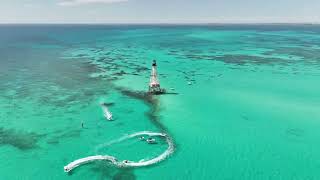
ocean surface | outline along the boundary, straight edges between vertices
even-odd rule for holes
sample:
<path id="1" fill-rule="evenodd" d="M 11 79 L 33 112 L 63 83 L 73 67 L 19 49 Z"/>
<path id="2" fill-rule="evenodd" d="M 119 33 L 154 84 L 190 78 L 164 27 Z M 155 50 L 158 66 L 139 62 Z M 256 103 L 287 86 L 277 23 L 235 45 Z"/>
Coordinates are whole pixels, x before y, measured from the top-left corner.
<path id="1" fill-rule="evenodd" d="M 100 180 L 104 179 L 123 180 L 178 180 L 207 180 L 320 180 L 320 26 L 316 25 L 172 25 L 0 25 L 0 180 Z M 168 146 L 163 139 L 157 138 L 158 144 L 148 144 L 137 137 L 117 142 L 119 138 L 142 131 L 148 131 L 164 133 L 173 141 L 173 147 L 170 156 L 148 167 L 120 168 L 106 161 L 100 161 L 80 166 L 69 173 L 64 172 L 64 166 L 77 159 L 94 155 L 110 155 L 116 157 L 119 161 L 126 160 L 142 162 L 155 158 L 167 150 Z M 152 59 L 157 60 L 161 86 L 171 93 L 160 96 L 148 96 L 144 94 L 148 89 Z M 106 121 L 100 103 L 106 103 L 113 116 L 115 121 Z"/>

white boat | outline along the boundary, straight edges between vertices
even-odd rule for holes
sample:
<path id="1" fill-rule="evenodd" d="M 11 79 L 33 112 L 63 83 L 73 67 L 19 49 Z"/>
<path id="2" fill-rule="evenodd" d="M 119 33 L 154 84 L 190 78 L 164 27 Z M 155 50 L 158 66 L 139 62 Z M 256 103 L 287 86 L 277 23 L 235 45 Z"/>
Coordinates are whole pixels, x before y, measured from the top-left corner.
<path id="1" fill-rule="evenodd" d="M 147 141 L 147 143 L 151 144 L 155 144 L 156 142 L 156 140 L 152 138 L 149 138 L 145 141 Z"/>

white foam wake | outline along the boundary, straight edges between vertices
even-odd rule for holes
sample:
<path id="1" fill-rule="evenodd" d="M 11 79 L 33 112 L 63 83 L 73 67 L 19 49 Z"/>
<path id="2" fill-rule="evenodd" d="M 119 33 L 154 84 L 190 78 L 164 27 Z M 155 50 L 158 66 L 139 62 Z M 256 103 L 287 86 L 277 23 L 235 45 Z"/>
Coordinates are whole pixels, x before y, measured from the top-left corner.
<path id="1" fill-rule="evenodd" d="M 87 157 L 76 160 L 64 167 L 65 171 L 68 172 L 81 165 L 84 164 L 94 161 L 99 160 L 104 160 L 109 161 L 113 164 L 119 167 L 139 167 L 152 165 L 164 160 L 174 152 L 174 144 L 171 138 L 166 134 L 162 133 L 158 133 L 147 131 L 141 131 L 143 132 L 138 132 L 133 134 L 127 135 L 120 138 L 98 146 L 95 151 L 97 151 L 102 148 L 109 146 L 116 143 L 120 143 L 121 142 L 138 136 L 147 135 L 151 137 L 157 136 L 165 138 L 168 145 L 168 148 L 163 153 L 156 157 L 152 159 L 148 160 L 145 161 L 144 159 L 137 162 L 131 161 L 129 160 L 125 162 L 116 160 L 116 157 L 111 156 L 107 155 L 103 156 L 102 155 L 92 156 Z"/>
<path id="2" fill-rule="evenodd" d="M 107 106 L 105 104 L 101 104 L 104 116 L 108 121 L 109 119 L 109 121 L 113 119 L 113 115 L 112 114 L 109 110 Z"/>

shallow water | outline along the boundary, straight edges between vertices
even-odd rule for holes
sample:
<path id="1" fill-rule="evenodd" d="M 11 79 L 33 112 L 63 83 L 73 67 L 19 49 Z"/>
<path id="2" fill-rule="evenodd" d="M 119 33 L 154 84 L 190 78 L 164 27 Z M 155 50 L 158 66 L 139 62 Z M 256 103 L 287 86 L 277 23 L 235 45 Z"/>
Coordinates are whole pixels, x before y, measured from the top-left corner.
<path id="1" fill-rule="evenodd" d="M 142 26 L 28 25 L 0 25 L 0 179 L 78 179 L 195 179 L 240 180 L 319 179 L 320 151 L 319 139 L 320 117 L 320 84 L 320 26 L 286 25 L 259 25 L 179 26 Z M 121 160 L 127 159 L 136 161 L 152 159 L 161 154 L 168 146 L 160 140 L 158 144 L 148 146 L 137 139 L 131 139 L 106 148 L 99 149 L 102 145 L 128 134 L 141 131 L 165 132 L 171 136 L 175 146 L 175 152 L 168 158 L 155 165 L 141 168 L 117 168 L 105 162 L 97 162 L 82 166 L 67 174 L 62 170 L 65 165 L 76 159 L 98 154 L 115 156 Z M 155 97 L 150 97 L 143 94 L 147 89 L 152 59 L 158 60 L 161 85 L 174 93 Z M 110 103 L 108 107 L 116 120 L 111 122 L 104 120 L 100 102 Z"/>

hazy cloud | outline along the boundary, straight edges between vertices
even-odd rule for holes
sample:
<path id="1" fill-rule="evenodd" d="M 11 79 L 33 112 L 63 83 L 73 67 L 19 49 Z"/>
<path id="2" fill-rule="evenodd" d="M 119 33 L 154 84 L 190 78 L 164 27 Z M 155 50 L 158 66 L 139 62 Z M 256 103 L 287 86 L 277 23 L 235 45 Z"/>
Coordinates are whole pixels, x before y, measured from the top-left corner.
<path id="1" fill-rule="evenodd" d="M 112 3 L 125 2 L 129 0 L 64 0 L 60 2 L 59 1 L 58 5 L 65 6 L 71 6 L 87 4 L 110 4 Z"/>

